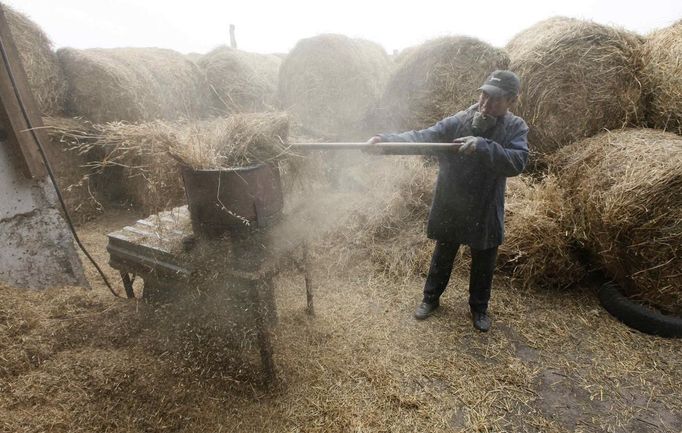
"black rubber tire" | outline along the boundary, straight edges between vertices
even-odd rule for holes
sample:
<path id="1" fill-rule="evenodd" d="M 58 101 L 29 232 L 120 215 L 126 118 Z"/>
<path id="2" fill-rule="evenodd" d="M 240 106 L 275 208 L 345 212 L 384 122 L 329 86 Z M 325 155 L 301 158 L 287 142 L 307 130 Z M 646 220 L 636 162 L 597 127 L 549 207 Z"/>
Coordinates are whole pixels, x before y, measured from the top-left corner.
<path id="1" fill-rule="evenodd" d="M 627 298 L 620 292 L 618 284 L 614 282 L 608 282 L 601 285 L 598 295 L 601 305 L 612 315 L 617 319 L 626 325 L 632 328 L 648 334 L 664 337 L 682 337 L 682 317 L 664 314 L 656 310 L 633 301 Z"/>

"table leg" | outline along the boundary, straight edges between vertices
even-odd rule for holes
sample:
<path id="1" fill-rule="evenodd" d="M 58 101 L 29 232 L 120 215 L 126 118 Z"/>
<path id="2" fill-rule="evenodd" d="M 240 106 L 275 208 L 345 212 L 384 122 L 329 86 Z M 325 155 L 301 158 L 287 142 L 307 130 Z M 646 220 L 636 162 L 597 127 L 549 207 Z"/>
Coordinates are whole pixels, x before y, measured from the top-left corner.
<path id="1" fill-rule="evenodd" d="M 127 298 L 131 299 L 135 297 L 133 287 L 133 282 L 135 278 L 135 277 L 134 273 L 132 280 L 130 276 L 127 272 L 121 271 L 120 270 L 120 274 L 122 279 L 123 286 L 124 286 Z"/>
<path id="2" fill-rule="evenodd" d="M 306 314 L 313 316 L 314 314 L 313 291 L 313 285 L 311 273 L 311 268 L 309 258 L 307 245 L 303 245 L 303 269 L 305 282 L 306 292 Z"/>
<path id="3" fill-rule="evenodd" d="M 257 337 L 260 350 L 261 360 L 265 382 L 269 384 L 276 380 L 275 364 L 273 358 L 273 353 L 271 341 L 271 327 L 268 322 L 267 317 L 267 312 L 268 306 L 260 292 L 262 289 L 266 289 L 267 282 L 261 282 L 258 284 L 253 284 L 250 291 L 254 306 L 255 320 L 257 328 Z"/>

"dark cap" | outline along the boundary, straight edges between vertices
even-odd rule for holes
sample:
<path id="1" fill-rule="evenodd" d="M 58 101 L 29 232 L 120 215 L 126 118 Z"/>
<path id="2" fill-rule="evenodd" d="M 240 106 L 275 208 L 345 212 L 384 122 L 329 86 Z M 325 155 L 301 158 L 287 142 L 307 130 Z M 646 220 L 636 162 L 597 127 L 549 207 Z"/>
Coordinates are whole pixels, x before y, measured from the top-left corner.
<path id="1" fill-rule="evenodd" d="M 508 70 L 496 70 L 488 77 L 483 85 L 478 89 L 494 97 L 511 96 L 518 96 L 520 89 L 520 80 L 516 74 Z"/>

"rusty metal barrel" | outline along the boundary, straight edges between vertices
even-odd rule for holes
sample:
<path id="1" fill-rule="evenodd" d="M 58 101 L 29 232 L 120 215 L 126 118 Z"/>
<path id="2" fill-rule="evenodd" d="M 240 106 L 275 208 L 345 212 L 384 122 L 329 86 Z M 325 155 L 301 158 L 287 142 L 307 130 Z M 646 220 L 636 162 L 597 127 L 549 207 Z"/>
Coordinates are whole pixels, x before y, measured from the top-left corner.
<path id="1" fill-rule="evenodd" d="M 247 233 L 251 230 L 269 226 L 281 216 L 283 205 L 282 189 L 278 166 L 274 164 L 255 164 L 250 166 L 230 169 L 210 170 L 196 170 L 189 167 L 182 167 L 182 173 L 192 226 L 195 235 L 208 238 L 218 237 L 226 233 L 240 234 Z"/>

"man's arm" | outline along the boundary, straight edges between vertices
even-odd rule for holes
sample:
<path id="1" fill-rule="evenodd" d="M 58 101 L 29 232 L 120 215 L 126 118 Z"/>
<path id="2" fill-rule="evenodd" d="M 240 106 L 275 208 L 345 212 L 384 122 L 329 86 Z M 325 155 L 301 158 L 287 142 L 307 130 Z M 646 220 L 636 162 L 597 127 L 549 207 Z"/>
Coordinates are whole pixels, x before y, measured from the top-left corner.
<path id="1" fill-rule="evenodd" d="M 440 121 L 434 125 L 426 129 L 410 131 L 401 133 L 395 133 L 379 134 L 378 137 L 384 142 L 423 142 L 430 143 L 449 142 L 454 135 L 459 121 L 453 115 Z"/>
<path id="2" fill-rule="evenodd" d="M 528 128 L 524 121 L 519 123 L 508 146 L 503 146 L 498 143 L 488 139 L 480 138 L 476 144 L 475 149 L 475 154 L 484 159 L 493 171 L 497 174 L 503 176 L 510 177 L 518 175 L 524 170 L 528 159 L 528 145 L 527 140 Z"/>

